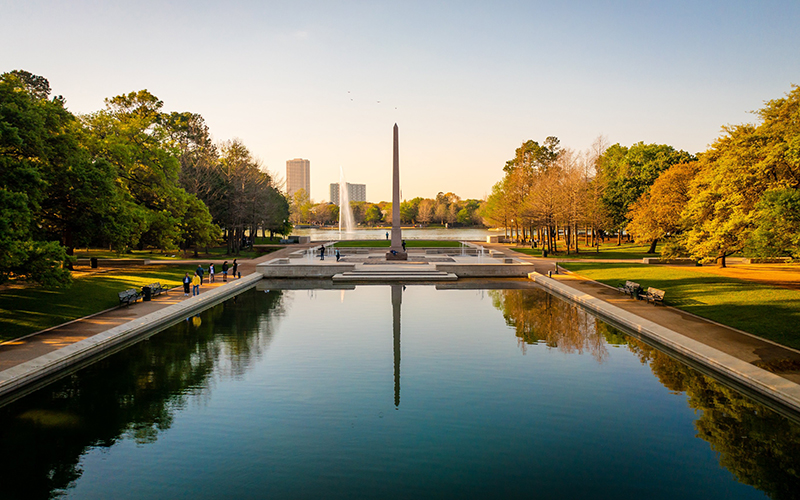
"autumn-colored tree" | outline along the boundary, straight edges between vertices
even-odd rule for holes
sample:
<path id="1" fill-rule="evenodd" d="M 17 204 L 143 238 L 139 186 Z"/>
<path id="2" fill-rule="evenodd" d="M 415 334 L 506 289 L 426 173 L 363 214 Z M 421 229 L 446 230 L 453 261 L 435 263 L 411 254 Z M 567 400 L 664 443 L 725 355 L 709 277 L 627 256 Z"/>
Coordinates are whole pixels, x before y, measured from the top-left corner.
<path id="1" fill-rule="evenodd" d="M 785 98 L 770 101 L 757 113 L 763 121 L 759 126 L 747 124 L 724 127 L 725 134 L 712 145 L 711 149 L 700 156 L 700 170 L 692 185 L 690 201 L 687 206 L 687 215 L 692 221 L 692 229 L 688 232 L 687 245 L 692 255 L 704 262 L 716 261 L 724 268 L 726 257 L 745 248 L 762 221 L 769 221 L 763 216 L 766 206 L 755 208 L 764 196 L 774 190 L 800 188 L 800 87 L 794 86 Z"/>
<path id="2" fill-rule="evenodd" d="M 434 216 L 435 204 L 434 200 L 430 199 L 423 199 L 420 203 L 418 208 L 417 219 L 421 224 L 427 224 L 434 220 Z"/>
<path id="3" fill-rule="evenodd" d="M 699 167 L 697 162 L 674 164 L 659 176 L 647 192 L 631 205 L 628 216 L 631 222 L 627 225 L 627 230 L 637 240 L 645 240 L 651 243 L 648 253 L 654 253 L 658 241 L 667 237 L 676 238 L 682 235 L 691 223 L 682 214 L 690 198 L 690 186 L 697 173 Z"/>
<path id="4" fill-rule="evenodd" d="M 310 213 L 313 203 L 305 189 L 299 189 L 294 193 L 290 202 L 290 219 L 293 224 L 306 224 L 310 222 Z"/>

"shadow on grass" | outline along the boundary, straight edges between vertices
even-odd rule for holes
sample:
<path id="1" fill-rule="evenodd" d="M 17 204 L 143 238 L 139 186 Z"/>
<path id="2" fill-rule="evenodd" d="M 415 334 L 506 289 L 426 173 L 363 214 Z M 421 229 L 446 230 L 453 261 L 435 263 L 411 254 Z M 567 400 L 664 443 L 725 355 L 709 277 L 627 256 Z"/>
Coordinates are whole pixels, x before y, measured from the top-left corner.
<path id="1" fill-rule="evenodd" d="M 698 271 L 620 263 L 564 263 L 563 267 L 586 277 L 612 286 L 616 286 L 629 280 L 638 282 L 643 288 L 652 287 L 665 290 L 665 304 L 708 319 L 742 330 L 787 346 L 800 349 L 800 334 L 796 333 L 795 325 L 800 324 L 800 291 L 782 289 L 759 283 L 715 275 L 705 275 Z"/>
<path id="2" fill-rule="evenodd" d="M 172 287 L 180 285 L 184 273 L 193 271 L 189 266 L 159 266 L 150 268 L 134 268 L 117 270 L 106 273 L 88 276 L 74 280 L 71 288 L 58 290 L 47 290 L 37 287 L 8 290 L 0 293 L 0 340 L 7 340 L 23 336 L 119 305 L 118 292 L 131 288 L 140 288 L 154 282 L 159 282 L 165 286 Z"/>

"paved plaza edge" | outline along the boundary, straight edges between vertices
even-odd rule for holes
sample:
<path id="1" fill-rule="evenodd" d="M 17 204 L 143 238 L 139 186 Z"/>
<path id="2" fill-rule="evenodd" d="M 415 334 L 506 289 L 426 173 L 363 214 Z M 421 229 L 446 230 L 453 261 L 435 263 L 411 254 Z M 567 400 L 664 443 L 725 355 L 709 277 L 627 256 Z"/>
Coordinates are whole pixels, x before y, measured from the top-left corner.
<path id="1" fill-rule="evenodd" d="M 575 289 L 537 272 L 529 274 L 530 279 L 547 290 L 566 298 L 603 317 L 646 338 L 651 340 L 684 358 L 691 360 L 734 382 L 751 391 L 765 396 L 770 400 L 791 411 L 795 417 L 800 414 L 800 385 L 747 362 L 718 350 L 658 324 L 615 306 L 601 299 Z"/>
<path id="2" fill-rule="evenodd" d="M 263 277 L 261 273 L 255 272 L 227 285 L 215 288 L 205 293 L 166 307 L 131 321 L 111 328 L 100 333 L 7 369 L 0 373 L 0 397 L 4 397 L 33 385 L 42 380 L 47 379 L 76 366 L 81 366 L 88 360 L 93 360 L 101 355 L 116 352 L 116 348 L 125 346 L 132 341 L 137 341 L 149 334 L 153 334 L 199 312 L 215 305 L 253 286 Z"/>

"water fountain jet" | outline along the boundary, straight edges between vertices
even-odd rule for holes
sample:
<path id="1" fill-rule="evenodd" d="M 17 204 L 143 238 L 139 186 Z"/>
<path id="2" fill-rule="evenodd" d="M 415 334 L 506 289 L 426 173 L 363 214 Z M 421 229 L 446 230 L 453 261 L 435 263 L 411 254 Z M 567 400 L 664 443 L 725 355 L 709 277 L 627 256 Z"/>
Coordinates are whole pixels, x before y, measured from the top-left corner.
<path id="1" fill-rule="evenodd" d="M 342 166 L 340 166 L 339 199 L 339 239 L 342 239 L 342 229 L 344 224 L 346 234 L 352 234 L 354 231 L 354 219 L 351 204 L 350 206 L 349 193 Z"/>

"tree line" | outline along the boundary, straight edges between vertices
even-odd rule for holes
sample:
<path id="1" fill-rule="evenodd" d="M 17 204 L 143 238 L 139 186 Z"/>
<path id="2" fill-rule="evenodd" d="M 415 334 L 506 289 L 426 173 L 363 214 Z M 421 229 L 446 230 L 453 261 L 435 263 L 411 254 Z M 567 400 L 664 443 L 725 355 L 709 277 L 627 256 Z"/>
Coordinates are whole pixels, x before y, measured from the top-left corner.
<path id="1" fill-rule="evenodd" d="M 20 70 L 0 74 L 0 270 L 0 283 L 14 279 L 28 279 L 51 287 L 69 283 L 70 274 L 63 264 L 69 264 L 75 248 L 102 247 L 122 252 L 133 248 L 184 249 L 215 244 L 224 238 L 234 253 L 244 231 L 261 227 L 277 232 L 288 232 L 288 202 L 278 190 L 278 185 L 238 139 L 215 145 L 201 116 L 193 113 L 164 113 L 162 101 L 145 90 L 108 98 L 102 111 L 78 116 L 68 110 L 63 96 L 52 97 L 48 79 Z"/>
<path id="2" fill-rule="evenodd" d="M 541 144 L 532 140 L 523 143 L 504 167 L 504 177 L 494 187 L 481 214 L 490 224 L 510 228 L 512 238 L 524 241 L 535 240 L 550 251 L 558 251 L 558 242 L 562 240 L 567 253 L 580 250 L 578 236 L 582 234 L 588 247 L 613 234 L 620 244 L 625 237 L 650 244 L 649 252 L 654 253 L 659 242 L 663 243 L 661 253 L 663 257 L 692 257 L 701 262 L 717 262 L 724 267 L 725 258 L 735 253 L 758 257 L 800 255 L 800 88 L 794 85 L 784 98 L 769 101 L 757 113 L 761 123 L 723 127 L 723 134 L 707 151 L 694 155 L 668 145 L 637 143 L 629 147 L 618 144 L 608 146 L 601 136 L 587 152 L 577 152 L 561 147 L 557 137 L 549 137 Z"/>
<path id="3" fill-rule="evenodd" d="M 418 197 L 400 202 L 401 224 L 426 225 L 435 224 L 457 226 L 479 226 L 483 224 L 483 217 L 479 214 L 484 201 L 472 199 L 463 199 L 451 192 L 446 193 L 440 192 L 434 199 Z M 304 190 L 298 190 L 292 197 L 290 210 L 292 224 L 303 224 L 327 225 L 338 223 L 340 206 L 327 202 L 315 203 Z M 383 201 L 376 203 L 351 201 L 350 204 L 356 225 L 373 226 L 392 223 L 392 203 Z"/>
<path id="4" fill-rule="evenodd" d="M 707 151 L 698 154 L 696 159 L 671 166 L 660 174 L 649 189 L 630 208 L 628 230 L 637 238 L 653 241 L 664 240 L 663 254 L 680 256 L 687 255 L 705 262 L 716 261 L 724 267 L 726 257 L 738 252 L 753 257 L 800 256 L 800 87 L 793 85 L 792 90 L 783 97 L 766 102 L 764 107 L 754 113 L 761 119 L 759 124 L 745 124 L 723 127 L 723 135 L 716 140 Z"/>

